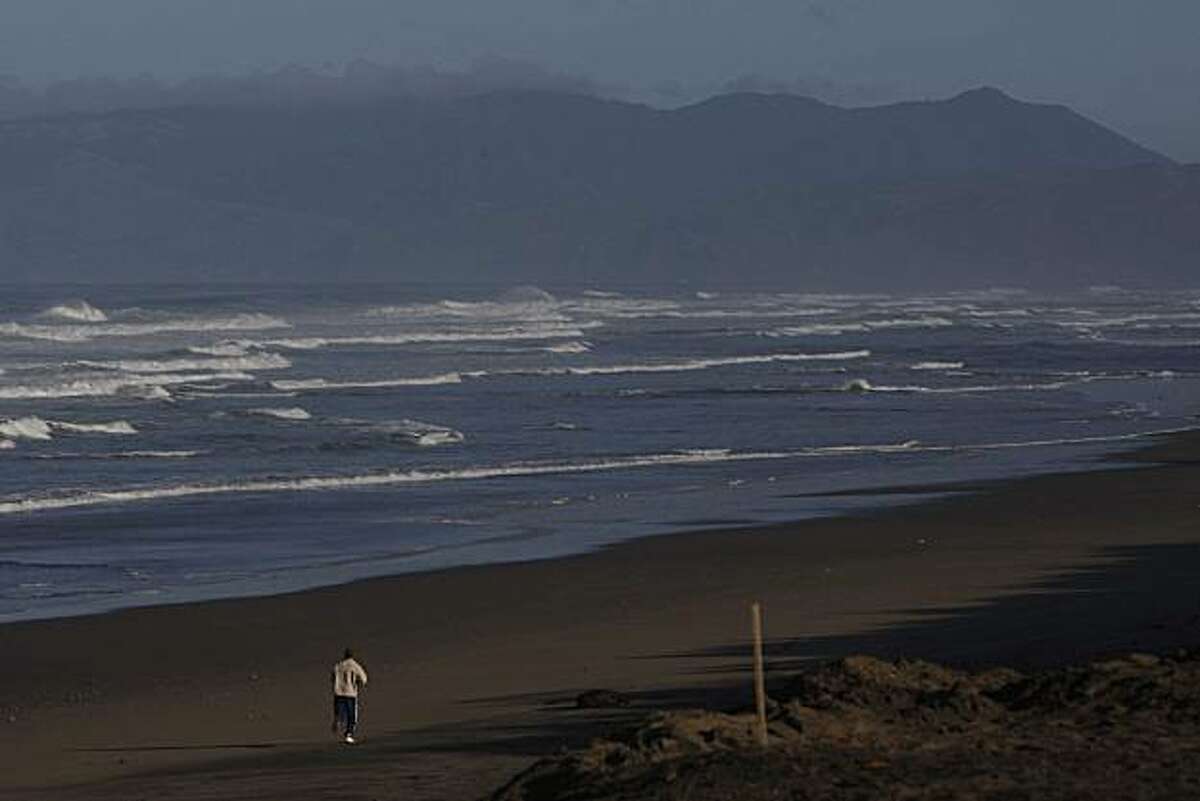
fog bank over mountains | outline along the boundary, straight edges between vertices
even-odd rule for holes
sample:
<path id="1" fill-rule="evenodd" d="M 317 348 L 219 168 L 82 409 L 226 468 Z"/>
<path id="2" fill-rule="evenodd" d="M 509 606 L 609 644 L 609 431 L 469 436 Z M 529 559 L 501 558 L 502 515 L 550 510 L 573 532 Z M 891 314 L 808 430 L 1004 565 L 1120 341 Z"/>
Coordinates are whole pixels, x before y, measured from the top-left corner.
<path id="1" fill-rule="evenodd" d="M 534 63 L 494 57 L 476 60 L 469 68 L 457 71 L 426 67 L 383 65 L 359 59 L 335 71 L 295 65 L 243 75 L 202 75 L 175 82 L 164 81 L 148 74 L 137 77 L 85 77 L 51 82 L 44 86 L 33 86 L 18 79 L 0 75 L 0 119 L 188 106 L 287 107 L 320 104 L 356 104 L 408 98 L 452 97 L 498 91 L 546 91 L 600 96 L 604 91 L 590 78 L 552 71 Z"/>
<path id="2" fill-rule="evenodd" d="M 271 280 L 461 280 L 785 285 L 813 289 L 924 288 L 1017 285 L 1063 288 L 1114 282 L 1131 286 L 1194 284 L 1200 234 L 1200 167 L 1179 165 L 1063 107 L 1023 103 L 990 88 L 939 101 L 849 109 L 786 94 L 735 93 L 670 111 L 599 98 L 580 85 L 483 92 L 456 85 L 386 97 L 312 97 L 307 76 L 295 102 L 213 102 L 13 119 L 0 125 L 0 278 L 22 280 L 143 281 Z"/>

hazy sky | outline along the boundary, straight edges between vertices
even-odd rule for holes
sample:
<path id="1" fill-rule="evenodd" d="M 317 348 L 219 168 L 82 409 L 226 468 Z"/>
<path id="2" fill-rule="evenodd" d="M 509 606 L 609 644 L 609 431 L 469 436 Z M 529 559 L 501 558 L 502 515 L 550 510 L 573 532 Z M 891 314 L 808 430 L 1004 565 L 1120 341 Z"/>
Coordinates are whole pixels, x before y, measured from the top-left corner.
<path id="1" fill-rule="evenodd" d="M 945 95 L 980 84 L 996 85 L 1019 97 L 1066 103 L 1176 157 L 1200 161 L 1200 0 L 690 0 L 0 0 L 0 73 L 35 81 L 84 75 L 130 75 L 147 72 L 168 80 L 206 72 L 239 73 L 294 63 L 317 66 L 364 58 L 384 63 L 456 68 L 486 57 L 522 59 L 589 77 L 645 98 L 694 97 L 744 75 L 763 76 L 848 104 Z"/>

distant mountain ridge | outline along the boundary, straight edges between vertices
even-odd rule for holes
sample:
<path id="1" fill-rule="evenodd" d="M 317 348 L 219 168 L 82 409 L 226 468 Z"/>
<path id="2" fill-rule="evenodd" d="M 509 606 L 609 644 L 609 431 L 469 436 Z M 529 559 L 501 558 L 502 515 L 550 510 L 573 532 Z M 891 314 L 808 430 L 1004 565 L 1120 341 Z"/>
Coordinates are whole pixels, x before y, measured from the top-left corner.
<path id="1" fill-rule="evenodd" d="M 1200 175 L 1063 107 L 1025 103 L 986 87 L 945 100 L 848 109 L 790 95 L 730 94 L 672 111 L 554 92 L 496 92 L 472 96 L 285 108 L 191 107 L 0 121 L 0 279 L 70 280 L 341 279 L 646 280 L 750 281 L 825 286 L 987 285 L 1020 276 L 1036 284 L 1184 281 L 1200 250 Z"/>

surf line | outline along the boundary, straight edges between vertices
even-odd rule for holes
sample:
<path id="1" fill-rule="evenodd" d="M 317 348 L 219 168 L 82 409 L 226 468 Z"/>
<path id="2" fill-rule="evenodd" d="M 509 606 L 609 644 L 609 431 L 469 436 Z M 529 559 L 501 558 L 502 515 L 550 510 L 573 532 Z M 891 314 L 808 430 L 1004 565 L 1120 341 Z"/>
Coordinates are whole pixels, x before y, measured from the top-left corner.
<path id="1" fill-rule="evenodd" d="M 573 474 L 668 466 L 692 466 L 728 462 L 776 460 L 870 454 L 940 453 L 1027 447 L 1042 447 L 1127 441 L 1197 430 L 1195 426 L 1106 436 L 959 445 L 927 445 L 914 441 L 891 444 L 823 446 L 776 452 L 737 452 L 721 449 L 699 449 L 586 462 L 523 463 L 452 470 L 423 470 L 395 471 L 349 476 L 317 476 L 259 480 L 222 484 L 185 484 L 158 488 L 150 487 L 90 491 L 69 495 L 18 498 L 0 502 L 0 515 L 30 513 L 115 504 L 221 495 L 356 489 L 412 484 L 563 474 Z"/>

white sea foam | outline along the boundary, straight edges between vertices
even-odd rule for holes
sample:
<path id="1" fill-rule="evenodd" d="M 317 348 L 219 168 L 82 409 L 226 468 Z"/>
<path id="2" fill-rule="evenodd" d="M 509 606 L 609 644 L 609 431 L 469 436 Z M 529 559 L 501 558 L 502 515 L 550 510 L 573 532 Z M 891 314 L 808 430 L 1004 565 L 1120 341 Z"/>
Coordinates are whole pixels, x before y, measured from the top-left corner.
<path id="1" fill-rule="evenodd" d="M 257 408 L 245 410 L 244 414 L 255 416 L 259 416 L 288 421 L 306 421 L 312 419 L 312 415 L 306 410 L 300 407 L 285 407 L 281 408 L 271 407 L 265 408 Z"/>
<path id="2" fill-rule="evenodd" d="M 871 355 L 868 349 L 828 353 L 807 353 L 771 354 L 695 359 L 673 362 L 594 366 L 551 367 L 506 371 L 484 371 L 464 374 L 473 377 L 503 374 L 562 375 L 574 375 L 579 376 L 677 372 L 696 371 L 722 367 L 787 362 L 833 361 L 855 360 L 867 358 Z"/>
<path id="3" fill-rule="evenodd" d="M 569 318 L 561 311 L 558 300 L 551 294 L 537 287 L 518 287 L 504 293 L 496 300 L 476 301 L 443 300 L 435 303 L 422 303 L 386 306 L 369 309 L 365 314 L 369 317 L 379 317 L 414 322 L 449 319 L 473 322 L 568 322 Z"/>
<path id="4" fill-rule="evenodd" d="M 268 370 L 285 369 L 292 366 L 292 362 L 283 356 L 273 353 L 259 353 L 251 355 L 217 357 L 202 359 L 124 360 L 102 361 L 85 361 L 78 363 L 83 366 L 98 369 L 116 370 L 131 373 L 174 373 L 190 371 L 239 372 L 254 370 Z"/>
<path id="5" fill-rule="evenodd" d="M 1152 379 L 1171 380 L 1179 377 L 1180 373 L 1172 370 L 1138 370 L 1117 372 L 1078 370 L 1076 371 L 1056 371 L 1053 375 L 1077 379 L 1082 382 L 1101 381 L 1118 381 L 1127 380 Z"/>
<path id="6" fill-rule="evenodd" d="M 592 350 L 590 343 L 581 341 L 573 341 L 557 345 L 547 346 L 541 349 L 550 353 L 569 355 L 586 353 Z"/>
<path id="7" fill-rule="evenodd" d="M 988 310 L 974 309 L 970 309 L 963 312 L 968 316 L 974 318 L 1006 318 L 1010 317 L 1021 318 L 1027 318 L 1033 316 L 1033 312 L 1031 309 L 1020 308 L 1016 309 Z"/>
<path id="8" fill-rule="evenodd" d="M 851 445 L 829 446 L 807 449 L 801 453 L 805 455 L 832 455 L 865 454 L 873 453 L 884 454 L 901 453 L 925 449 L 918 440 L 908 440 L 900 443 L 876 445 Z"/>
<path id="9" fill-rule="evenodd" d="M 350 418 L 338 418 L 330 421 L 337 425 L 387 437 L 423 447 L 459 443 L 465 441 L 465 434 L 447 426 L 408 419 L 393 421 L 378 421 Z"/>
<path id="10" fill-rule="evenodd" d="M 0 421 L 0 435 L 12 439 L 48 440 L 52 439 L 51 426 L 45 421 L 35 416 L 25 417 Z"/>
<path id="11" fill-rule="evenodd" d="M 80 423 L 46 420 L 36 416 L 29 416 L 0 421 L 0 435 L 12 439 L 26 439 L 46 441 L 51 440 L 55 432 L 83 434 L 137 435 L 137 430 L 129 423 L 124 421 L 93 423 Z"/>
<path id="12" fill-rule="evenodd" d="M 1032 391 L 1050 391 L 1062 389 L 1085 380 L 1052 382 L 1036 384 L 1032 383 L 997 385 L 982 385 L 951 387 L 930 387 L 918 385 L 873 385 L 866 379 L 852 379 L 841 387 L 842 391 L 885 393 L 920 394 L 967 394 Z"/>
<path id="13" fill-rule="evenodd" d="M 662 316 L 680 312 L 684 309 L 678 301 L 618 297 L 608 298 L 589 297 L 569 301 L 566 305 L 571 313 L 617 318 L 632 319 L 643 317 Z"/>
<path id="14" fill-rule="evenodd" d="M 282 400 L 295 397 L 297 392 L 263 391 L 226 392 L 222 391 L 211 391 L 199 389 L 189 388 L 177 394 L 184 399 L 212 399 L 221 398 L 244 399 L 263 399 Z"/>
<path id="15" fill-rule="evenodd" d="M 839 336 L 847 332 L 864 333 L 868 330 L 865 326 L 858 324 L 834 324 L 815 324 L 800 326 L 787 326 L 758 332 L 758 335 L 771 338 L 814 336 L 826 335 L 831 336 Z"/>
<path id="16" fill-rule="evenodd" d="M 8 450 L 13 449 L 16 447 L 14 442 L 10 440 L 4 439 L 0 439 L 0 450 Z"/>
<path id="17" fill-rule="evenodd" d="M 421 322 L 443 320 L 452 320 L 462 322 L 530 322 L 563 323 L 571 321 L 569 317 L 552 304 L 539 302 L 518 303 L 488 302 L 466 302 L 445 300 L 437 303 L 379 307 L 367 311 L 366 316 L 376 318 L 384 318 L 409 322 Z"/>
<path id="18" fill-rule="evenodd" d="M 353 336 L 325 337 L 299 337 L 276 339 L 258 343 L 247 343 L 263 347 L 276 347 L 298 350 L 312 350 L 331 347 L 455 343 L 566 339 L 584 336 L 585 325 L 572 324 L 567 326 L 557 325 L 523 326 L 477 330 L 429 331 Z"/>
<path id="19" fill-rule="evenodd" d="M 137 397 L 146 400 L 162 400 L 169 401 L 173 399 L 171 393 L 164 387 L 160 385 L 152 385 L 150 386 L 137 386 L 124 389 L 120 394 L 130 397 Z"/>
<path id="20" fill-rule="evenodd" d="M 759 335 L 769 337 L 838 336 L 848 333 L 868 333 L 879 330 L 900 329 L 929 329 L 949 327 L 955 325 L 952 320 L 942 317 L 921 317 L 919 318 L 898 318 L 894 319 L 850 321 L 842 323 L 822 323 L 797 326 L 786 326 L 759 332 Z"/>
<path id="21" fill-rule="evenodd" d="M 863 323 L 869 330 L 897 329 L 895 328 L 905 329 L 909 328 L 928 329 L 951 327 L 955 324 L 952 320 L 942 317 L 927 316 L 915 318 L 903 318 L 880 320 L 870 320 Z"/>
<path id="22" fill-rule="evenodd" d="M 92 491 L 50 496 L 27 497 L 0 501 L 0 514 L 43 511 L 147 501 L 234 494 L 313 491 L 380 487 L 410 484 L 563 474 L 571 474 L 666 466 L 697 465 L 716 462 L 739 461 L 789 457 L 787 453 L 737 453 L 720 450 L 697 451 L 642 455 L 576 462 L 535 462 L 441 470 L 407 470 L 343 476 L 315 476 L 284 479 L 267 479 L 215 484 L 202 483 Z"/>
<path id="23" fill-rule="evenodd" d="M 86 342 L 91 339 L 91 335 L 79 327 L 65 327 L 34 325 L 27 325 L 14 322 L 0 323 L 0 336 L 41 340 L 68 343 Z"/>
<path id="24" fill-rule="evenodd" d="M 98 460 L 121 459 L 184 459 L 193 458 L 204 453 L 200 451 L 188 450 L 165 451 L 149 450 L 135 450 L 105 453 L 69 453 L 35 454 L 34 458 L 42 460 L 66 460 L 83 459 Z"/>
<path id="25" fill-rule="evenodd" d="M 1137 329 L 1172 328 L 1190 328 L 1200 321 L 1200 312 L 1174 312 L 1170 313 L 1142 313 L 1095 319 L 1056 321 L 1057 325 L 1068 328 L 1079 329 L 1112 328 L 1129 327 Z"/>
<path id="26" fill-rule="evenodd" d="M 119 323 L 112 322 L 72 325 L 60 325 L 26 324 L 11 322 L 0 324 L 0 336 L 5 336 L 70 343 L 83 342 L 102 337 L 135 337 L 166 333 L 214 331 L 251 331 L 287 328 L 291 325 L 280 318 L 258 313 L 246 313 L 225 317 L 165 319 L 151 322 L 139 322 Z"/>
<path id="27" fill-rule="evenodd" d="M 927 362 L 922 362 L 911 365 L 910 369 L 919 371 L 962 370 L 965 366 L 965 362 L 955 362 L 929 361 Z"/>
<path id="28" fill-rule="evenodd" d="M 78 322 L 94 323 L 107 321 L 108 317 L 103 311 L 82 300 L 65 302 L 43 311 L 38 316 L 42 318 Z"/>
<path id="29" fill-rule="evenodd" d="M 1097 336 L 1087 338 L 1083 341 L 1131 347 L 1181 348 L 1200 348 L 1200 340 L 1192 339 L 1188 340 L 1180 339 L 1122 339 Z"/>
<path id="30" fill-rule="evenodd" d="M 738 304 L 714 308 L 711 303 L 702 308 L 672 299 L 630 297 L 614 292 L 587 290 L 574 298 L 557 299 L 534 288 L 527 296 L 508 294 L 496 301 L 471 302 L 444 300 L 437 303 L 396 305 L 373 308 L 366 312 L 367 316 L 414 322 L 454 319 L 471 322 L 569 322 L 580 317 L 624 319 L 659 318 L 790 317 L 837 313 L 835 308 L 811 308 L 812 298 L 802 298 L 799 303 L 786 303 L 775 297 L 740 300 Z M 717 300 L 717 293 L 697 292 L 695 297 L 701 301 Z"/>
<path id="31" fill-rule="evenodd" d="M 250 353 L 250 346 L 247 342 L 229 341 L 223 341 L 205 346 L 193 346 L 186 348 L 190 352 L 197 355 L 231 358 L 245 356 Z"/>
<path id="32" fill-rule="evenodd" d="M 1027 440 L 957 446 L 939 446 L 922 449 L 933 451 L 982 451 L 1071 445 L 1096 444 L 1138 440 L 1152 437 L 1183 433 L 1196 430 L 1189 428 L 1175 428 L 1123 434 L 1037 440 Z"/>
<path id="33" fill-rule="evenodd" d="M 899 300 L 873 302 L 866 305 L 876 310 L 900 309 L 908 313 L 917 313 L 952 314 L 967 311 L 976 308 L 975 304 L 969 303 L 955 302 L 949 299 L 929 298 L 911 298 Z"/>
<path id="34" fill-rule="evenodd" d="M 357 389 L 385 388 L 411 386 L 426 386 L 461 383 L 463 376 L 457 372 L 430 376 L 356 381 L 332 381 L 320 378 L 270 381 L 271 386 L 276 390 L 297 392 L 310 391 Z"/>
<path id="35" fill-rule="evenodd" d="M 91 423 L 81 423 L 50 421 L 50 425 L 53 429 L 71 433 L 91 433 L 117 435 L 135 435 L 139 432 L 133 425 L 126 421 Z"/>
<path id="36" fill-rule="evenodd" d="M 407 442 L 423 447 L 462 443 L 465 438 L 464 433 L 445 426 L 407 419 L 395 422 L 379 423 L 369 425 L 370 429 Z"/>
<path id="37" fill-rule="evenodd" d="M 825 316 L 839 313 L 838 309 L 822 307 L 808 307 L 753 304 L 741 307 L 686 307 L 675 301 L 621 298 L 606 300 L 591 298 L 585 298 L 564 303 L 564 308 L 573 315 L 629 320 L 644 319 L 675 319 L 686 320 L 764 318 L 787 318 Z"/>
<path id="38" fill-rule="evenodd" d="M 806 308 L 787 307 L 783 308 L 702 309 L 659 315 L 667 318 L 690 319 L 755 319 L 778 318 L 787 319 L 817 317 L 822 317 L 839 314 L 841 310 L 830 308 Z"/>
<path id="39" fill-rule="evenodd" d="M 200 384 L 217 380 L 242 381 L 253 380 L 253 375 L 240 372 L 222 373 L 178 374 L 151 374 L 110 376 L 97 376 L 33 384 L 11 385 L 0 385 L 0 399 L 43 399 L 81 397 L 125 396 L 155 399 L 165 399 L 170 397 L 166 386 L 182 384 Z"/>
<path id="40" fill-rule="evenodd" d="M 570 462 L 528 462 L 439 470 L 387 471 L 354 475 L 259 479 L 225 483 L 192 483 L 153 487 L 135 487 L 7 498 L 0 502 L 0 514 L 15 514 L 150 501 L 243 494 L 342 490 L 443 482 L 589 473 L 659 467 L 696 466 L 715 463 L 843 456 L 875 453 L 882 455 L 922 452 L 948 452 L 1055 446 L 1136 440 L 1191 429 L 1172 429 L 1107 436 L 957 445 L 926 445 L 913 441 L 890 444 L 821 446 L 790 451 L 739 452 L 723 449 L 697 449 Z"/>

